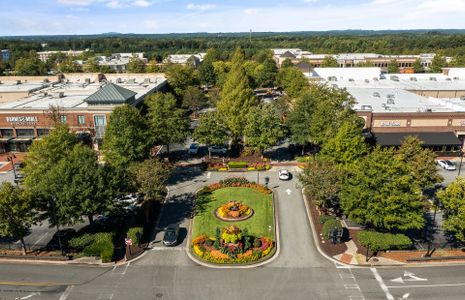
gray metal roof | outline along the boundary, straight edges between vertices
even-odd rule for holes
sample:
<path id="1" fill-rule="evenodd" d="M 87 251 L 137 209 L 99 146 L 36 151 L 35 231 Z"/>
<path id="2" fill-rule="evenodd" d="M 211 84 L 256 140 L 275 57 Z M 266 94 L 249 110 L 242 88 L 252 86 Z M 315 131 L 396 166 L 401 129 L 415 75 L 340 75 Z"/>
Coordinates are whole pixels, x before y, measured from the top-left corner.
<path id="1" fill-rule="evenodd" d="M 91 95 L 84 100 L 86 102 L 89 104 L 121 104 L 128 103 L 134 99 L 134 97 L 137 93 L 135 92 L 112 83 L 108 83 Z"/>

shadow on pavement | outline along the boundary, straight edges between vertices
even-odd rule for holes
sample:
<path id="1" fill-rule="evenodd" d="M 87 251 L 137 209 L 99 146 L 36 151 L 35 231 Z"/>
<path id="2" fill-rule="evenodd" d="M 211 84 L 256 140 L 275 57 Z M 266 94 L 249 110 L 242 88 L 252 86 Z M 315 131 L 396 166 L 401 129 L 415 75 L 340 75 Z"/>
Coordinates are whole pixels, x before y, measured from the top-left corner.
<path id="1" fill-rule="evenodd" d="M 193 210 L 194 196 L 192 193 L 187 193 L 183 194 L 169 197 L 163 205 L 159 223 L 158 224 L 158 228 L 161 229 L 166 227 L 171 224 L 178 224 L 184 221 L 185 219 L 192 218 L 193 214 Z"/>
<path id="2" fill-rule="evenodd" d="M 202 168 L 199 166 L 179 166 L 174 169 L 174 170 L 167 184 L 170 185 L 174 185 L 181 182 L 188 182 L 201 175 L 203 172 Z"/>

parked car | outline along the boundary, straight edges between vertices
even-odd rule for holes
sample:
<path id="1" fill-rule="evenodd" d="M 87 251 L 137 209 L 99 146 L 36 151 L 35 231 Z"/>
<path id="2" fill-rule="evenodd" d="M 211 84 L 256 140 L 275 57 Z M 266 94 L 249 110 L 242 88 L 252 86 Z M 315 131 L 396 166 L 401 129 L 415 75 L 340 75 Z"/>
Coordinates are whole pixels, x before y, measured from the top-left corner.
<path id="1" fill-rule="evenodd" d="M 218 154 L 225 155 L 227 153 L 227 149 L 223 146 L 213 145 L 215 146 L 210 146 L 209 149 L 210 153 L 213 154 Z"/>
<path id="2" fill-rule="evenodd" d="M 439 166 L 446 170 L 452 171 L 456 170 L 456 167 L 454 163 L 449 160 L 438 160 L 438 162 L 437 162 Z"/>
<path id="3" fill-rule="evenodd" d="M 179 225 L 177 224 L 171 224 L 166 228 L 163 240 L 163 244 L 166 246 L 174 246 L 177 244 L 179 233 Z"/>
<path id="4" fill-rule="evenodd" d="M 14 163 L 14 170 L 17 171 L 18 171 L 24 167 L 24 163 L 22 162 L 18 162 Z"/>
<path id="5" fill-rule="evenodd" d="M 278 173 L 279 179 L 282 180 L 289 180 L 291 177 L 291 175 L 289 171 L 285 169 L 281 169 Z"/>
<path id="6" fill-rule="evenodd" d="M 190 155 L 194 155 L 198 154 L 199 146 L 199 144 L 197 143 L 191 143 L 188 149 L 188 154 Z"/>

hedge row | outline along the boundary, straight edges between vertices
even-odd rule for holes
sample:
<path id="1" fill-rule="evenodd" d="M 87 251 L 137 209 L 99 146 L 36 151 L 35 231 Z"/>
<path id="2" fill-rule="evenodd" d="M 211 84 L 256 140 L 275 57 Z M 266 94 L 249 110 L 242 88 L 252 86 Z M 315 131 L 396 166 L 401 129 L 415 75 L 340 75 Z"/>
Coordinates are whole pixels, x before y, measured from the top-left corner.
<path id="1" fill-rule="evenodd" d="M 228 167 L 231 168 L 246 168 L 248 165 L 248 163 L 246 162 L 228 162 Z"/>
<path id="2" fill-rule="evenodd" d="M 82 250 L 85 256 L 100 256 L 103 262 L 111 262 L 114 254 L 113 235 L 110 233 L 104 232 L 93 234 L 85 234 L 79 237 L 74 238 L 69 241 L 69 245 L 77 250 Z"/>
<path id="3" fill-rule="evenodd" d="M 399 234 L 383 233 L 372 231 L 360 231 L 357 235 L 359 243 L 363 246 L 374 252 L 378 251 L 393 250 L 398 250 L 405 249 L 411 247 L 412 243 L 409 237 L 403 234 Z"/>

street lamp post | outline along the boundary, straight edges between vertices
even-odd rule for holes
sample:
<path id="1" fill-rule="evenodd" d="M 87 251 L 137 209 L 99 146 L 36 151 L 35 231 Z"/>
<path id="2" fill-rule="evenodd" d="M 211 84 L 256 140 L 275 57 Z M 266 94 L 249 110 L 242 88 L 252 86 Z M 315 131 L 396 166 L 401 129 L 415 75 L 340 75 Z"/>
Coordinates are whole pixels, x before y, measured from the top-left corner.
<path id="1" fill-rule="evenodd" d="M 459 168 L 458 175 L 456 176 L 460 176 L 462 166 L 463 158 L 463 154 L 464 154 L 463 150 L 459 150 L 461 151 L 459 152 L 461 157 Z"/>

